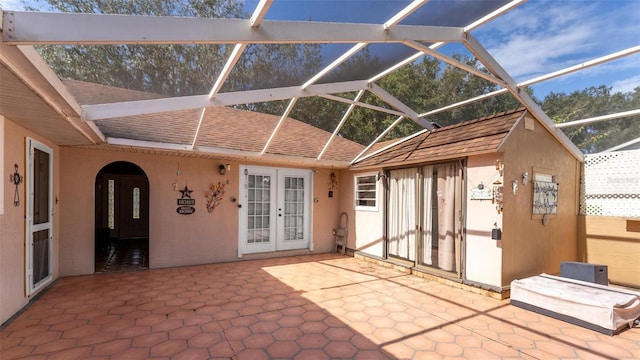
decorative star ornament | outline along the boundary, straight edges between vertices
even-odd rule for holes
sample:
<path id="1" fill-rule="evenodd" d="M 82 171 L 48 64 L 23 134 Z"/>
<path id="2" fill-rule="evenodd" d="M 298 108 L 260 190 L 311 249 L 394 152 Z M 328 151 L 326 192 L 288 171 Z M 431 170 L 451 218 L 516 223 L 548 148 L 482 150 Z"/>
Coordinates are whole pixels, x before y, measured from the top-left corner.
<path id="1" fill-rule="evenodd" d="M 193 191 L 188 189 L 188 185 L 187 187 L 186 184 L 184 190 L 179 190 L 182 194 L 182 199 L 187 198 L 191 199 L 190 193 L 194 192 Z"/>

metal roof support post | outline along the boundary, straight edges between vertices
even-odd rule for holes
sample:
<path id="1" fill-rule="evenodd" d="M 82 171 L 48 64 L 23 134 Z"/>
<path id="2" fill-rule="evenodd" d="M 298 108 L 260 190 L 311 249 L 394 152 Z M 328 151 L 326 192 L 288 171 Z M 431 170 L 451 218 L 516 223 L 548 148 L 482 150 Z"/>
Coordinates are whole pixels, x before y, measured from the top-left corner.
<path id="1" fill-rule="evenodd" d="M 292 98 L 290 102 L 275 128 L 266 143 L 263 149 L 260 154 L 263 155 L 265 154 L 272 142 L 278 132 L 283 124 L 286 118 L 287 118 L 294 107 L 296 103 L 298 98 Z"/>
<path id="2" fill-rule="evenodd" d="M 359 91 L 354 99 L 354 103 L 351 104 L 343 116 L 340 122 L 335 129 L 321 151 L 316 160 L 320 160 L 328 148 L 330 144 L 335 137 L 341 129 L 348 118 L 356 107 L 356 104 L 364 94 L 364 90 Z"/>
<path id="3" fill-rule="evenodd" d="M 408 117 L 419 125 L 429 130 L 433 130 L 434 126 L 430 122 L 425 119 L 420 117 L 416 112 L 403 103 L 373 82 L 370 86 L 369 91 L 370 91 L 384 101 L 393 107 L 402 112 Z"/>
<path id="4" fill-rule="evenodd" d="M 471 34 L 467 34 L 467 38 L 463 43 L 486 68 L 492 73 L 498 77 L 502 78 L 507 84 L 507 88 L 527 109 L 531 113 L 538 118 L 545 128 L 570 150 L 575 157 L 581 161 L 584 161 L 584 156 L 580 149 L 559 129 L 557 129 L 552 121 L 527 93 L 518 88 L 517 84 L 511 77 L 502 67 Z"/>

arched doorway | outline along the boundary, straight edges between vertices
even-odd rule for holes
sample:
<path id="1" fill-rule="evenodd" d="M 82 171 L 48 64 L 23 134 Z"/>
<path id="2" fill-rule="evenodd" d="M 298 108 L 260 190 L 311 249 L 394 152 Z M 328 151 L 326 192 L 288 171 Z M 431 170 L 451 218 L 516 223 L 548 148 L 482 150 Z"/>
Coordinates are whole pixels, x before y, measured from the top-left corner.
<path id="1" fill-rule="evenodd" d="M 148 268 L 149 248 L 149 184 L 147 176 L 140 167 L 130 162 L 118 161 L 109 164 L 102 168 L 95 179 L 95 272 L 105 272 L 139 270 Z"/>

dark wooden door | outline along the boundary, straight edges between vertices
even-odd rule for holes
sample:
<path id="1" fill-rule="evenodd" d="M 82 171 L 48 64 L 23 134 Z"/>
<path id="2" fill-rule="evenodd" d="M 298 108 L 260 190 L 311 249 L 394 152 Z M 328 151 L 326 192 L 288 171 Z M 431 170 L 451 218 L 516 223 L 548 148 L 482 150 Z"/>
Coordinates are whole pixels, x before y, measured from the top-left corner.
<path id="1" fill-rule="evenodd" d="M 119 239 L 138 238 L 148 238 L 148 190 L 147 181 L 144 176 L 136 175 L 120 175 L 119 198 Z"/>
<path id="2" fill-rule="evenodd" d="M 149 218 L 149 190 L 147 178 L 143 175 L 109 174 L 102 174 L 98 183 L 99 201 L 96 211 L 96 227 L 109 229 L 109 238 L 117 239 L 148 238 Z"/>

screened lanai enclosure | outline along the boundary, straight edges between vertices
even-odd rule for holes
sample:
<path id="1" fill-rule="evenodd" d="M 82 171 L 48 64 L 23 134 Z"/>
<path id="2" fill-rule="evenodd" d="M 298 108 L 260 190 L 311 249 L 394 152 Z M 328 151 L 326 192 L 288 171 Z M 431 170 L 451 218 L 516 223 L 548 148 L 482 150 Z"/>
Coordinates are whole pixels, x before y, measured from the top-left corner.
<path id="1" fill-rule="evenodd" d="M 1 2 L 2 8 L 0 55 L 0 179 L 12 176 L 0 194 L 1 239 L 2 306 L 0 320 L 4 321 L 59 276 L 91 274 L 102 267 L 103 243 L 135 239 L 144 243 L 140 267 L 148 269 L 333 251 L 337 216 L 348 213 L 346 246 L 350 251 L 505 294 L 512 279 L 537 271 L 553 272 L 561 260 L 578 260 L 580 181 L 585 154 L 637 149 L 640 143 L 640 5 L 637 1 L 447 0 L 158 0 L 124 1 L 88 0 Z M 541 214 L 531 206 L 539 189 L 551 189 L 560 199 Z M 48 154 L 41 163 L 33 159 L 34 148 Z M 105 170 L 122 163 L 130 164 L 113 173 Z M 3 290 L 24 288 L 23 294 Z"/>
<path id="2" fill-rule="evenodd" d="M 26 11 L 3 11 L 3 57 L 27 57 L 33 65 L 52 67 L 56 77 L 151 93 L 145 96 L 80 100 L 73 111 L 58 110 L 90 137 L 90 143 L 253 158 L 287 155 L 322 163 L 333 161 L 326 155 L 336 137 L 346 138 L 366 146 L 344 164 L 360 159 L 376 142 L 404 137 L 434 127 L 523 106 L 541 118 L 557 137 L 565 137 L 531 97 L 540 83 L 560 84 L 574 72 L 599 66 L 613 74 L 612 68 L 637 62 L 640 49 L 637 36 L 620 31 L 625 47 L 612 49 L 604 37 L 592 41 L 594 47 L 560 63 L 565 67 L 522 71 L 540 59 L 533 49 L 513 47 L 519 53 L 506 56 L 499 42 L 517 42 L 517 36 L 506 36 L 503 27 L 512 27 L 516 35 L 529 29 L 512 22 L 525 12 L 548 8 L 559 13 L 581 5 L 577 2 L 565 4 L 499 0 L 465 1 L 422 0 L 326 1 L 258 1 L 177 2 L 163 1 L 111 3 L 96 1 L 27 4 Z M 622 105 L 602 104 L 603 108 L 588 113 L 578 109 L 556 117 L 568 131 L 575 130 L 597 138 L 613 136 L 606 126 L 584 125 L 617 118 L 616 128 L 635 127 L 618 136 L 613 146 L 634 141 L 640 134 L 629 118 L 637 119 L 640 109 L 630 101 Z M 247 135 L 235 132 L 220 140 L 214 134 L 222 125 L 213 122 L 209 113 L 221 105 L 278 115 L 280 120 L 250 147 L 234 138 Z M 332 133 L 307 153 L 290 154 L 274 146 L 284 122 L 290 117 Z M 615 7 L 632 17 L 638 6 L 633 2 L 618 2 Z M 180 120 L 158 121 L 154 114 L 173 114 L 179 114 Z M 596 76 L 586 87 L 611 86 L 616 80 L 611 78 L 603 85 Z M 415 79 L 416 72 L 431 72 L 421 79 Z M 504 58 L 509 70 L 497 59 Z M 536 52 L 553 51 L 537 47 Z M 63 86 L 53 79 L 53 86 Z"/>

